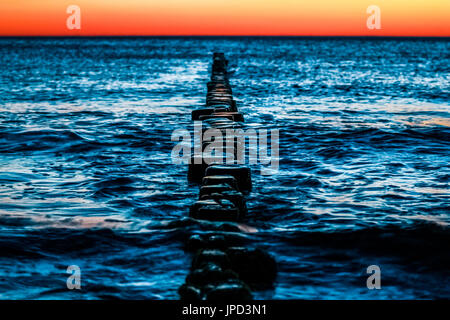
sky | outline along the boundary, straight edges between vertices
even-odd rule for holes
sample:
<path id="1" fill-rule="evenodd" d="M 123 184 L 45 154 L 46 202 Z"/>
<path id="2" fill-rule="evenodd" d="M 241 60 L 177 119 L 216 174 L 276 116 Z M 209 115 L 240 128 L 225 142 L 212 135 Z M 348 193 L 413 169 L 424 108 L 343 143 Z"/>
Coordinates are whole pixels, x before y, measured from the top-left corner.
<path id="1" fill-rule="evenodd" d="M 33 0 L 0 0 L 0 36 L 25 35 L 204 35 L 284 35 L 317 36 L 450 36 L 450 0 L 221 0 Z M 380 9 L 381 29 L 368 29 L 366 22 L 370 15 L 365 10 L 371 5 L 377 5 Z M 80 9 L 80 29 L 68 29 L 66 22 L 70 15 L 65 11 L 69 5 L 77 5 Z"/>

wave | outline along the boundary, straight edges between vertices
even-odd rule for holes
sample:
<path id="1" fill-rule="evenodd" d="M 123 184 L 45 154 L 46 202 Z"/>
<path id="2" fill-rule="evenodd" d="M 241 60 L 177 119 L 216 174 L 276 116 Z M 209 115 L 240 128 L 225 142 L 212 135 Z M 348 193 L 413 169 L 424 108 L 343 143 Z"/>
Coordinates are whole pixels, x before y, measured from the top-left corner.
<path id="1" fill-rule="evenodd" d="M 298 246 L 315 247 L 323 249 L 341 249 L 347 251 L 358 250 L 370 253 L 379 256 L 391 256 L 412 262 L 423 262 L 429 264 L 433 264 L 436 268 L 443 269 L 447 269 L 450 264 L 450 257 L 447 252 L 450 252 L 450 228 L 446 226 L 440 226 L 435 224 L 422 222 L 417 222 L 407 226 L 392 225 L 368 227 L 366 228 L 338 231 L 329 230 L 325 232 L 322 231 L 318 232 L 301 230 L 285 232 L 279 235 L 273 235 L 284 242 Z"/>

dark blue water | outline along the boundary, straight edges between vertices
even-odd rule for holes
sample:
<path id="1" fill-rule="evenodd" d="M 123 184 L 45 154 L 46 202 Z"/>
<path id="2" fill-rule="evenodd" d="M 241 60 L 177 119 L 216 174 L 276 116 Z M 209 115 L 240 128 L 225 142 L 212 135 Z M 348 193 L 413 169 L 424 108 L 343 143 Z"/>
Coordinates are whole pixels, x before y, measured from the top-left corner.
<path id="1" fill-rule="evenodd" d="M 186 181 L 186 166 L 171 164 L 171 131 L 190 125 L 190 111 L 204 103 L 212 51 L 223 51 L 230 60 L 232 90 L 248 123 L 257 128 L 280 128 L 280 170 L 272 176 L 262 176 L 254 169 L 254 188 L 248 201 L 250 214 L 242 223 L 225 227 L 240 233 L 250 244 L 266 248 L 278 261 L 279 273 L 275 289 L 256 293 L 257 298 L 293 299 L 369 299 L 450 298 L 450 190 L 450 110 L 449 106 L 450 48 L 449 40 L 408 40 L 233 38 L 21 39 L 0 40 L 0 294 L 1 299 L 94 299 L 105 298 L 178 299 L 177 291 L 188 272 L 191 257 L 183 251 L 183 239 L 194 230 L 202 229 L 205 225 L 187 218 L 188 206 L 198 197 L 198 188 Z M 66 289 L 66 267 L 75 264 L 81 267 L 82 291 Z M 381 290 L 366 289 L 366 267 L 375 264 L 382 268 Z"/>

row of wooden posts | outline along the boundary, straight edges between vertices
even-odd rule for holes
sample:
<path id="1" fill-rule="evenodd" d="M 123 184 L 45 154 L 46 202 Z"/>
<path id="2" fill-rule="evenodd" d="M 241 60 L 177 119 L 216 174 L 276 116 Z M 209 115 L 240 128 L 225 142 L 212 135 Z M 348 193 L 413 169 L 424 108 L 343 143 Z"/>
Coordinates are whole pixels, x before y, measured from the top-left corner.
<path id="1" fill-rule="evenodd" d="M 207 300 L 212 301 L 249 300 L 253 299 L 255 290 L 265 290 L 273 287 L 276 277 L 277 269 L 275 261 L 271 255 L 252 244 L 246 243 L 245 237 L 241 237 L 232 231 L 218 231 L 213 229 L 191 234 L 186 242 L 186 250 L 192 253 L 193 257 L 189 273 L 184 284 L 178 290 L 181 299 L 190 301 Z M 189 214 L 192 219 L 213 221 L 215 223 L 230 221 L 238 222 L 243 220 L 248 214 L 246 199 L 252 188 L 251 169 L 244 165 L 224 163 L 209 164 L 193 155 L 188 170 L 188 178 L 191 182 L 200 183 L 199 199 L 190 206 Z M 206 105 L 202 108 L 192 111 L 192 121 L 202 121 L 202 126 L 205 130 L 212 128 L 224 131 L 228 129 L 242 128 L 244 117 L 238 110 L 236 103 L 233 97 L 227 71 L 228 62 L 223 53 L 214 53 L 210 80 L 207 85 Z M 234 140 L 230 151 L 230 142 L 225 148 L 226 152 L 237 153 L 238 142 Z M 212 141 L 203 141 L 202 148 L 206 148 Z"/>

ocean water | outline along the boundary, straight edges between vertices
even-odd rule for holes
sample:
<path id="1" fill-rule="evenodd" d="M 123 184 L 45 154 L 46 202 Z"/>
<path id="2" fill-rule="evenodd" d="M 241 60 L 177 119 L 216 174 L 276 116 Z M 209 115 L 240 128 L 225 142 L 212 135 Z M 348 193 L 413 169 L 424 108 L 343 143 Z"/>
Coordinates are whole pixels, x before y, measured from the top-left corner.
<path id="1" fill-rule="evenodd" d="M 253 170 L 254 188 L 248 199 L 249 216 L 239 224 L 228 226 L 246 238 L 249 244 L 267 249 L 277 260 L 279 271 L 274 289 L 254 293 L 257 299 L 417 299 L 450 298 L 450 151 L 450 113 L 449 102 L 450 42 L 445 39 L 190 38 L 0 38 L 0 258 L 0 299 L 178 299 L 177 290 L 188 273 L 191 256 L 183 251 L 183 240 L 194 230 L 203 230 L 205 224 L 187 219 L 188 207 L 198 197 L 198 186 L 187 182 L 187 166 L 171 164 L 172 131 L 191 125 L 190 111 L 204 104 L 212 52 L 223 51 L 228 58 L 234 96 L 250 127 L 280 129 L 280 165 L 278 173 L 265 177 Z M 378 265 L 381 269 L 381 290 L 367 290 L 367 266 Z M 82 290 L 67 290 L 68 265 L 80 266 Z"/>

